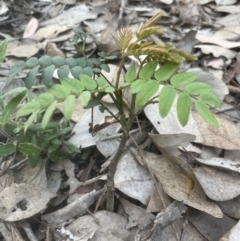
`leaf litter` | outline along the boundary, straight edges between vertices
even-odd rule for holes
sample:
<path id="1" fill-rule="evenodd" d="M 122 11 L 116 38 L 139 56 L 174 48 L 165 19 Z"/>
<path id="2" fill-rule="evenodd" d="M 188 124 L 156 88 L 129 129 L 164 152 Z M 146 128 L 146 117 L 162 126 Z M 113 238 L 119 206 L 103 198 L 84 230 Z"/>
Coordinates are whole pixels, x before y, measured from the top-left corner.
<path id="1" fill-rule="evenodd" d="M 23 162 L 22 166 L 12 166 L 7 173 L 2 172 L 5 165 L 11 164 L 11 159 L 2 159 L 0 183 L 1 196 L 0 209 L 0 239 L 12 240 L 13 235 L 21 240 L 28 234 L 29 240 L 45 240 L 50 232 L 54 240 L 197 240 L 224 240 L 234 241 L 239 239 L 240 198 L 239 181 L 239 153 L 240 149 L 239 116 L 239 55 L 240 18 L 239 1 L 227 0 L 222 1 L 214 0 L 184 1 L 165 0 L 159 1 L 92 1 L 92 3 L 77 3 L 77 1 L 27 1 L 22 5 L 17 2 L 3 1 L 0 6 L 1 39 L 8 38 L 9 42 L 6 57 L 8 66 L 19 60 L 41 55 L 43 51 L 52 56 L 73 57 L 77 51 L 68 43 L 73 35 L 72 28 L 81 26 L 91 33 L 92 37 L 88 42 L 86 47 L 88 56 L 92 56 L 96 49 L 110 53 L 116 50 L 112 36 L 116 29 L 126 26 L 134 28 L 140 27 L 139 23 L 145 21 L 161 8 L 165 10 L 164 18 L 159 22 L 165 33 L 163 38 L 156 37 L 153 41 L 160 41 L 165 44 L 170 43 L 196 55 L 200 59 L 195 63 L 186 63 L 179 68 L 198 73 L 198 81 L 205 82 L 211 85 L 215 94 L 224 102 L 231 97 L 233 105 L 213 110 L 220 125 L 219 129 L 208 126 L 193 109 L 187 126 L 183 127 L 176 121 L 176 102 L 172 107 L 169 115 L 162 119 L 158 113 L 158 106 L 154 104 L 146 107 L 144 111 L 146 118 L 140 117 L 151 126 L 143 135 L 132 134 L 139 147 L 129 140 L 129 147 L 122 156 L 118 164 L 115 179 L 116 194 L 119 200 L 115 214 L 104 210 L 105 176 L 108 164 L 119 143 L 119 125 L 94 106 L 93 115 L 90 110 L 75 105 L 72 119 L 74 126 L 70 142 L 81 148 L 82 153 L 74 163 L 66 159 L 59 163 L 51 163 L 45 160 L 32 169 L 28 163 Z M 114 103 L 108 103 L 109 107 L 114 114 L 118 114 Z M 93 124 L 92 128 L 97 133 L 89 133 L 89 123 Z M 15 82 L 15 87 L 19 85 L 21 75 Z M 6 75 L 0 78 L 3 84 L 6 80 Z M 129 60 L 129 67 L 137 62 Z M 123 96 L 128 103 L 128 92 Z M 1 67 L 1 73 L 7 71 Z M 114 70 L 111 78 L 114 81 Z M 110 100 L 105 96 L 106 103 Z M 64 107 L 58 106 L 59 111 Z M 106 127 L 100 130 L 99 126 Z M 34 221 L 38 218 L 38 224 Z"/>

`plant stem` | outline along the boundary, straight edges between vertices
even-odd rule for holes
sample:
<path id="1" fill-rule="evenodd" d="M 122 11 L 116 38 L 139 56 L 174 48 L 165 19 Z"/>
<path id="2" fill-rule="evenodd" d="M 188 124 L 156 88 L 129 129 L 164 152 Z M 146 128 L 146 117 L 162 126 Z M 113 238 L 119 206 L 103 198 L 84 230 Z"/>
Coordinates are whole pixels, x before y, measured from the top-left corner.
<path id="1" fill-rule="evenodd" d="M 115 191 L 114 184 L 114 177 L 116 170 L 118 162 L 120 158 L 123 153 L 127 139 L 127 134 L 124 130 L 123 132 L 119 146 L 113 158 L 110 163 L 109 168 L 109 170 L 107 178 L 107 202 L 106 209 L 109 211 L 113 211 L 114 209 L 114 195 Z"/>

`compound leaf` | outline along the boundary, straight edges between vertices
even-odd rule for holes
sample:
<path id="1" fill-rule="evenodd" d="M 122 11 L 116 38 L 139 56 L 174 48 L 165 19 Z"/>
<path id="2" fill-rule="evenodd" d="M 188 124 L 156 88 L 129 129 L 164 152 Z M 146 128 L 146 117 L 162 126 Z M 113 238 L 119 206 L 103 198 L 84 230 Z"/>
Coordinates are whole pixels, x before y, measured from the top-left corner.
<path id="1" fill-rule="evenodd" d="M 175 74 L 175 75 L 171 77 L 170 81 L 173 86 L 177 88 L 184 86 L 190 83 L 196 79 L 197 78 L 197 74 L 196 73 L 188 72 L 182 72 L 184 73 Z"/>
<path id="2" fill-rule="evenodd" d="M 187 124 L 189 117 L 191 105 L 191 99 L 187 92 L 183 92 L 179 94 L 177 102 L 177 113 L 178 119 L 181 125 L 184 126 Z"/>
<path id="3" fill-rule="evenodd" d="M 216 119 L 213 114 L 209 109 L 206 104 L 201 101 L 202 100 L 197 100 L 195 103 L 196 109 L 197 111 L 203 119 L 205 121 L 212 126 L 217 127 L 219 127 L 218 121 Z"/>
<path id="4" fill-rule="evenodd" d="M 176 95 L 176 90 L 170 85 L 166 85 L 168 86 L 164 86 L 159 96 L 159 112 L 160 114 L 163 118 L 167 116 L 172 106 Z"/>
<path id="5" fill-rule="evenodd" d="M 146 104 L 155 93 L 157 92 L 159 85 L 155 80 L 151 80 L 144 84 L 143 84 L 138 94 L 136 99 L 136 103 L 138 106 L 142 106 Z"/>

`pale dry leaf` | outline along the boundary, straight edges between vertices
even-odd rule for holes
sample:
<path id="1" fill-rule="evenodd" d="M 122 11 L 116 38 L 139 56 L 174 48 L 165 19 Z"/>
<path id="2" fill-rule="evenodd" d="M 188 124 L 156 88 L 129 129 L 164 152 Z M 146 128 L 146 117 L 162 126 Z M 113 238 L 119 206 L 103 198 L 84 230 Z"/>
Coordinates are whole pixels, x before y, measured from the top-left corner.
<path id="1" fill-rule="evenodd" d="M 216 4 L 219 5 L 228 5 L 235 4 L 237 0 L 215 0 Z"/>
<path id="2" fill-rule="evenodd" d="M 15 43 L 9 42 L 7 47 L 6 56 L 13 56 L 18 57 L 29 58 L 33 56 L 39 52 L 39 50 L 44 48 L 44 44 L 38 43 L 39 44 L 23 45 L 19 45 Z"/>
<path id="3" fill-rule="evenodd" d="M 218 26 L 221 25 L 221 26 L 240 25 L 240 13 L 236 14 L 230 14 L 217 20 L 216 21 L 214 25 L 214 26 Z"/>
<path id="4" fill-rule="evenodd" d="M 85 194 L 79 198 L 78 198 L 71 203 L 64 207 L 50 213 L 42 215 L 41 220 L 46 220 L 49 224 L 62 226 L 61 224 L 68 220 L 76 217 L 77 216 L 84 214 L 89 207 L 90 206 L 96 201 L 98 197 L 106 191 L 106 189 L 104 188 L 97 191 L 93 191 Z"/>
<path id="5" fill-rule="evenodd" d="M 239 4 L 238 6 L 230 5 L 232 6 L 217 6 L 213 9 L 216 11 L 223 12 L 232 13 L 230 14 L 235 14 L 240 13 L 240 8 Z"/>
<path id="6" fill-rule="evenodd" d="M 213 54 L 213 56 L 217 58 L 221 56 L 223 56 L 227 58 L 227 59 L 231 59 L 235 57 L 237 54 L 237 52 L 232 50 L 229 50 L 219 46 L 209 45 L 205 44 L 207 45 L 195 45 L 194 48 L 200 48 L 203 53 L 206 54 L 211 54 L 209 53 Z"/>
<path id="7" fill-rule="evenodd" d="M 193 112 L 193 115 L 198 127 L 198 129 L 200 132 L 202 137 L 202 141 L 200 143 L 206 145 L 228 150 L 240 150 L 240 128 L 233 123 L 224 118 L 220 116 L 214 115 L 217 120 L 219 124 L 219 128 L 213 127 L 208 124 L 201 118 L 197 112 Z"/>
<path id="8" fill-rule="evenodd" d="M 71 26 L 62 26 L 57 24 L 53 24 L 45 27 L 41 28 L 33 35 L 30 38 L 35 40 L 39 42 L 39 41 L 52 39 L 57 37 L 59 34 L 68 30 L 71 29 Z"/>
<path id="9" fill-rule="evenodd" d="M 225 66 L 224 63 L 223 59 L 221 58 L 217 58 L 219 59 L 214 59 L 210 60 L 207 64 L 207 66 L 211 67 L 215 69 L 221 69 Z"/>
<path id="10" fill-rule="evenodd" d="M 92 121 L 92 110 L 90 109 L 85 109 L 84 112 L 80 113 L 79 120 L 78 118 L 78 123 L 74 126 L 73 133 L 74 133 L 72 136 L 69 140 L 70 142 L 78 147 L 80 147 L 84 148 L 89 146 L 96 145 L 96 143 L 100 138 L 100 136 L 96 132 L 94 136 L 89 132 L 89 125 Z M 100 111 L 98 106 L 93 108 L 93 127 L 97 124 L 101 124 L 105 123 L 105 121 L 106 117 L 110 115 L 108 112 L 104 111 L 103 113 Z M 105 103 L 105 105 L 112 113 L 116 115 L 118 112 L 118 110 L 115 105 Z"/>
<path id="11" fill-rule="evenodd" d="M 214 157 L 215 158 L 206 159 L 196 158 L 197 161 L 203 164 L 210 166 L 216 167 L 227 170 L 232 171 L 239 172 L 240 174 L 240 161 L 238 160 L 232 160 L 224 158 Z"/>
<path id="12" fill-rule="evenodd" d="M 186 204 L 199 210 L 206 212 L 215 217 L 221 218 L 223 214 L 220 209 L 215 203 L 208 201 L 204 192 L 202 188 L 198 182 L 189 165 L 184 161 L 178 158 L 171 157 L 171 161 L 167 160 L 166 157 L 147 152 L 144 152 L 148 164 L 152 171 L 156 176 L 158 180 L 162 183 L 164 191 L 171 197 L 176 200 L 182 201 Z M 194 181 L 194 185 L 192 186 L 192 190 L 188 190 L 188 186 L 191 181 Z"/>
<path id="13" fill-rule="evenodd" d="M 5 15 L 9 10 L 9 9 L 4 1 L 3 0 L 0 4 L 0 15 Z"/>
<path id="14" fill-rule="evenodd" d="M 149 202 L 146 210 L 145 213 L 154 213 L 162 211 L 162 210 L 172 202 L 171 198 L 164 192 L 162 185 L 160 182 L 158 182 L 155 184 L 155 188 L 154 193 L 153 193 Z M 164 203 L 162 202 L 164 201 Z M 163 198 L 163 201 L 162 200 Z"/>
<path id="15" fill-rule="evenodd" d="M 47 26 L 58 23 L 58 27 L 63 26 L 70 26 L 70 28 L 76 25 L 77 25 L 83 21 L 89 19 L 96 19 L 98 15 L 98 13 L 90 10 L 85 4 L 80 4 L 76 6 L 71 8 L 70 8 L 62 13 L 56 17 L 49 20 L 45 21 L 40 24 L 43 26 Z"/>
<path id="16" fill-rule="evenodd" d="M 215 1 L 213 0 L 197 0 L 197 3 L 201 5 L 205 5 L 205 4 Z"/>
<path id="17" fill-rule="evenodd" d="M 105 139 L 104 138 L 116 135 L 121 127 L 120 123 L 115 123 L 113 124 L 112 124 L 98 132 L 98 134 L 100 138 L 96 143 L 97 148 L 103 156 L 107 157 L 106 158 L 114 154 L 119 146 L 119 139 L 117 138 L 110 139 L 108 140 L 102 140 L 102 138 Z"/>
<path id="18" fill-rule="evenodd" d="M 223 212 L 229 216 L 239 220 L 240 218 L 240 196 L 237 196 L 237 197 L 227 201 L 220 201 L 216 203 L 220 206 L 220 207 Z"/>
<path id="19" fill-rule="evenodd" d="M 50 199 L 56 196 L 56 194 L 48 190 L 32 184 L 23 183 L 21 184 L 14 184 L 10 187 L 5 188 L 0 194 L 0 209 L 5 211 L 0 212 L 0 218 L 5 221 L 10 222 L 22 220 L 31 217 L 41 211 L 45 208 Z"/>
<path id="20" fill-rule="evenodd" d="M 171 134 L 167 135 L 161 134 L 153 134 L 149 133 L 149 136 L 152 140 L 159 150 L 163 151 L 163 152 L 173 156 L 179 156 L 181 153 L 178 149 L 179 146 L 184 147 L 188 145 L 189 145 L 189 143 L 194 141 L 196 137 L 194 135 L 182 133 L 180 134 Z"/>
<path id="21" fill-rule="evenodd" d="M 66 228 L 68 230 L 77 238 L 75 240 L 87 241 L 90 238 L 91 241 L 101 241 L 112 240 L 116 241 L 129 240 L 130 236 L 130 231 L 126 230 L 127 219 L 121 215 L 113 212 L 104 211 L 100 211 L 92 215 L 86 215 L 81 217 L 77 219 Z"/>
<path id="22" fill-rule="evenodd" d="M 225 170 L 216 169 L 208 166 L 200 166 L 202 167 L 194 168 L 194 172 L 205 192 L 210 199 L 217 201 L 226 201 L 234 198 L 240 195 L 240 174 L 238 173 L 229 172 Z"/>
<path id="23" fill-rule="evenodd" d="M 23 34 L 23 38 L 30 38 L 36 31 L 39 25 L 39 23 L 37 19 L 33 17 L 32 17 L 26 26 Z"/>
<path id="24" fill-rule="evenodd" d="M 173 3 L 173 0 L 159 0 L 161 3 L 168 4 L 168 5 Z"/>
<path id="25" fill-rule="evenodd" d="M 240 25 L 229 25 L 231 26 L 227 26 L 215 32 L 213 35 L 214 36 L 220 39 L 235 40 L 238 38 L 239 38 L 240 34 Z"/>
<path id="26" fill-rule="evenodd" d="M 154 185 L 151 174 L 150 173 L 147 168 L 139 164 L 134 158 L 130 151 L 126 151 L 121 157 L 118 163 L 116 172 L 114 178 L 114 183 L 115 187 L 119 189 L 119 190 L 132 198 L 139 200 L 142 203 L 146 205 L 150 199 L 151 196 L 154 190 Z"/>
<path id="27" fill-rule="evenodd" d="M 198 211 L 199 210 L 189 209 L 189 213 L 188 219 L 190 223 L 192 223 L 195 228 L 204 236 L 206 240 L 211 241 L 219 241 L 220 238 L 235 225 L 236 225 L 237 221 L 231 218 L 226 215 L 223 215 L 222 219 L 215 218 L 211 216 L 206 213 Z"/>
<path id="28" fill-rule="evenodd" d="M 195 36 L 198 41 L 202 43 L 211 43 L 219 46 L 225 48 L 229 49 L 239 47 L 240 45 L 240 43 L 238 42 L 229 41 L 224 39 L 219 38 L 215 36 L 207 36 L 203 34 L 199 33 L 197 33 L 196 36 Z"/>

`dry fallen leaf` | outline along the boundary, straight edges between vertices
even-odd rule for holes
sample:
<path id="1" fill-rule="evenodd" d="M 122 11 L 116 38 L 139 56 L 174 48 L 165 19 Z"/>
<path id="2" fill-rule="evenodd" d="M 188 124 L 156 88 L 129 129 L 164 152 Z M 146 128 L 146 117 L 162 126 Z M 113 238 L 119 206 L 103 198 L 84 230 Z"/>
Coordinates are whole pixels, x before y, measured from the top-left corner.
<path id="1" fill-rule="evenodd" d="M 183 201 L 185 204 L 210 214 L 215 217 L 220 218 L 223 216 L 221 209 L 214 203 L 208 200 L 202 188 L 198 182 L 189 165 L 184 161 L 179 158 L 171 157 L 171 161 L 166 159 L 166 157 L 158 155 L 148 152 L 144 152 L 148 164 L 152 171 L 156 176 L 158 180 L 162 183 L 164 191 L 171 197 L 176 200 Z M 194 185 L 192 190 L 189 194 L 187 188 L 189 179 L 194 181 Z"/>
<path id="2" fill-rule="evenodd" d="M 39 23 L 37 19 L 33 17 L 32 17 L 26 26 L 26 27 L 23 34 L 23 38 L 30 38 L 36 31 L 39 25 Z"/>
<path id="3" fill-rule="evenodd" d="M 130 151 L 126 151 L 122 156 L 118 163 L 117 170 L 114 177 L 114 181 L 115 187 L 119 189 L 119 190 L 132 198 L 136 199 L 143 203 L 143 204 L 147 205 L 154 190 L 154 185 L 151 174 L 150 173 L 147 168 L 139 164 L 134 158 Z"/>
<path id="4" fill-rule="evenodd" d="M 221 56 L 223 56 L 227 58 L 227 59 L 231 59 L 235 57 L 237 53 L 236 51 L 226 49 L 222 47 L 211 45 L 195 45 L 194 48 L 200 48 L 203 53 L 206 54 L 211 54 L 209 53 L 213 54 L 213 56 L 217 58 Z"/>
<path id="5" fill-rule="evenodd" d="M 49 190 L 47 190 L 35 185 L 24 183 L 19 184 L 14 184 L 10 187 L 6 187 L 0 194 L 0 210 L 2 210 L 0 213 L 0 218 L 5 221 L 10 222 L 22 220 L 31 217 L 36 214 L 43 210 L 46 206 L 50 199 L 57 195 Z"/>

